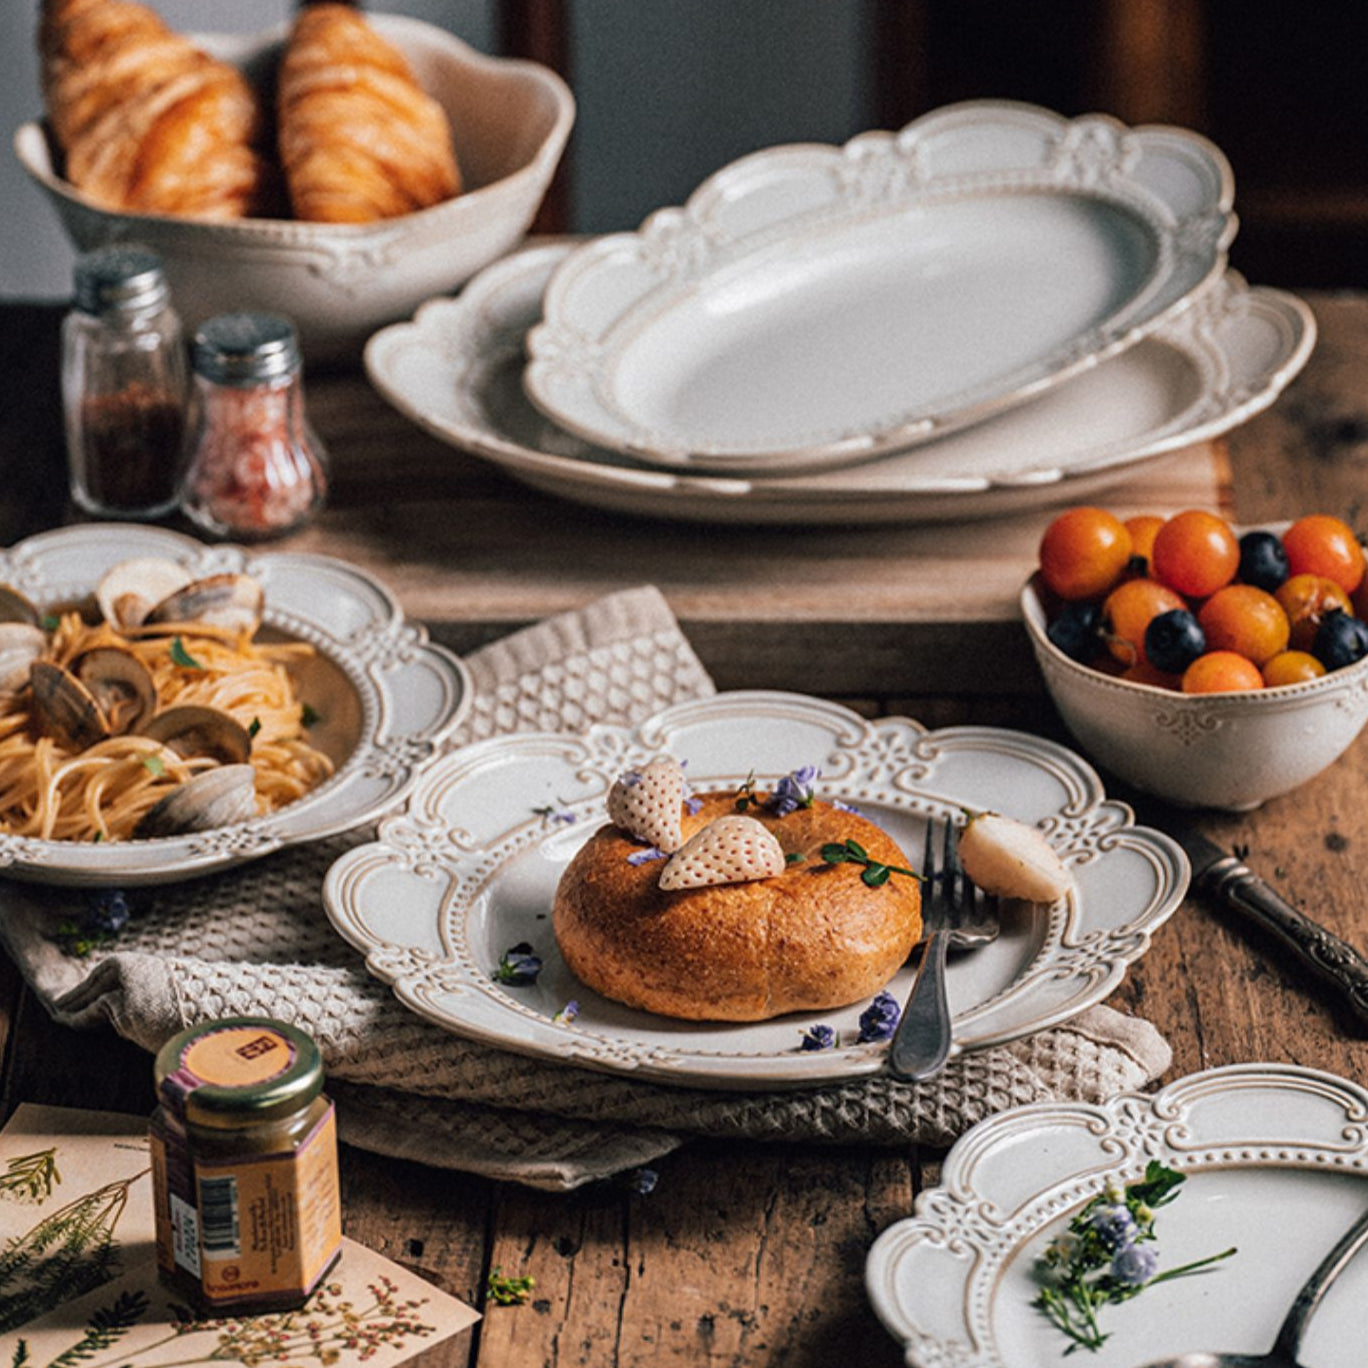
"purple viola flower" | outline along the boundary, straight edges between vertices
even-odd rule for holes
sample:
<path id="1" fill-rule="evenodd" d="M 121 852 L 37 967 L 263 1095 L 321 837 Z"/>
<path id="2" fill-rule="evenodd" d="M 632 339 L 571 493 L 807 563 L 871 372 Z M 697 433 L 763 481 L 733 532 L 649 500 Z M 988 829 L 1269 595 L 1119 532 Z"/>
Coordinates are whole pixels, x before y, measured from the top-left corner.
<path id="1" fill-rule="evenodd" d="M 492 977 L 496 982 L 512 986 L 528 986 L 535 982 L 542 968 L 542 962 L 529 943 L 522 942 L 505 951 Z"/>
<path id="2" fill-rule="evenodd" d="M 552 1018 L 553 1023 L 561 1026 L 573 1024 L 580 1012 L 580 1007 L 577 1000 L 571 998 Z"/>
<path id="3" fill-rule="evenodd" d="M 629 864 L 635 866 L 639 866 L 648 862 L 666 859 L 667 854 L 654 846 L 648 846 L 632 852 L 626 857 Z"/>
<path id="4" fill-rule="evenodd" d="M 778 817 L 784 817 L 801 807 L 810 807 L 814 801 L 813 784 L 822 772 L 815 766 L 804 766 L 779 779 L 765 806 Z"/>
<path id="5" fill-rule="evenodd" d="M 832 1027 L 823 1023 L 819 1023 L 809 1027 L 802 1034 L 799 1047 L 801 1051 L 810 1052 L 832 1048 L 836 1042 L 836 1034 Z"/>
<path id="6" fill-rule="evenodd" d="M 113 889 L 100 891 L 91 895 L 85 925 L 89 932 L 102 935 L 116 935 L 128 923 L 130 912 L 126 895 L 123 891 Z"/>
<path id="7" fill-rule="evenodd" d="M 1108 1251 L 1117 1252 L 1125 1249 L 1134 1243 L 1138 1230 L 1132 1214 L 1126 1205 L 1119 1203 L 1097 1207 L 1090 1217 L 1090 1223 L 1102 1244 Z"/>
<path id="8" fill-rule="evenodd" d="M 895 998 L 886 991 L 880 991 L 859 1017 L 859 1031 L 857 1039 L 861 1044 L 887 1040 L 893 1035 L 902 1011 Z"/>
<path id="9" fill-rule="evenodd" d="M 1116 1280 L 1125 1286 L 1136 1288 L 1143 1286 L 1154 1276 L 1158 1267 L 1158 1255 L 1149 1244 L 1132 1243 L 1119 1251 L 1112 1260 L 1111 1271 Z"/>

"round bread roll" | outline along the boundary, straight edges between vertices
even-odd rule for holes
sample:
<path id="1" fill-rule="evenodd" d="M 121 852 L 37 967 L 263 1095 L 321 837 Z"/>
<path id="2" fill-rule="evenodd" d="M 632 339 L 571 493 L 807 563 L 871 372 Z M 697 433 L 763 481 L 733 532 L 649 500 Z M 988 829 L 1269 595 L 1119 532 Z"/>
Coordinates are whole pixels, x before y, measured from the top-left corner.
<path id="1" fill-rule="evenodd" d="M 858 864 L 829 865 L 820 858 L 822 845 L 854 838 L 874 861 L 910 868 L 907 858 L 889 836 L 865 818 L 818 801 L 780 818 L 754 804 L 746 810 L 774 833 L 785 851 L 806 857 L 775 878 L 670 892 L 660 890 L 661 859 L 633 865 L 627 858 L 645 848 L 616 825 L 599 828 L 562 873 L 554 901 L 554 932 L 567 965 L 587 986 L 614 1000 L 663 1015 L 696 1020 L 758 1021 L 791 1012 L 836 1008 L 869 997 L 888 982 L 917 943 L 921 926 L 919 880 L 898 874 L 876 888 L 864 884 Z M 682 816 L 685 840 L 715 818 L 736 812 L 735 792 L 703 794 L 698 812 Z"/>

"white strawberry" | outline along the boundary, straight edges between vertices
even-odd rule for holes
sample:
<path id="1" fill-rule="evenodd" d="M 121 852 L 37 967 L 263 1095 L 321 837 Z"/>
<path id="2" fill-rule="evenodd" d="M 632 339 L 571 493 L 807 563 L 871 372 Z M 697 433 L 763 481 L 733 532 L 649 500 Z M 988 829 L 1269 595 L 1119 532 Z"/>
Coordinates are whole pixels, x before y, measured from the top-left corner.
<path id="1" fill-rule="evenodd" d="M 1043 903 L 1054 902 L 1073 886 L 1072 876 L 1041 832 L 1036 828 L 993 812 L 973 814 L 959 838 L 959 857 L 965 873 L 985 893 Z"/>
<path id="2" fill-rule="evenodd" d="M 607 807 L 610 820 L 641 840 L 665 853 L 676 851 L 683 843 L 681 812 L 685 789 L 685 779 L 681 766 L 671 757 L 659 757 L 637 770 L 629 770 L 614 783 L 608 796 Z"/>
<path id="3" fill-rule="evenodd" d="M 691 837 L 670 859 L 661 872 L 658 887 L 669 892 L 712 885 L 747 882 L 773 877 L 784 872 L 787 866 L 783 850 L 778 840 L 762 823 L 751 817 L 737 814 L 716 818 Z"/>

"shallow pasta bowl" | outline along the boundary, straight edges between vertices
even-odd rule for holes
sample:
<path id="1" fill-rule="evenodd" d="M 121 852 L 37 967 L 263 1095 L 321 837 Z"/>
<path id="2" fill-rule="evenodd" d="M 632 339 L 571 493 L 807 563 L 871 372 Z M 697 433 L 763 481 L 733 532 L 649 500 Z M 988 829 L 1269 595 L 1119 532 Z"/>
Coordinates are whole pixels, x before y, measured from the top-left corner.
<path id="1" fill-rule="evenodd" d="M 405 621 L 391 593 L 368 576 L 332 558 L 297 553 L 257 554 L 232 546 L 207 547 L 188 537 L 159 528 L 107 524 L 79 525 L 35 536 L 0 554 L 0 577 L 45 611 L 83 601 L 110 566 L 137 557 L 161 557 L 179 563 L 194 579 L 226 571 L 249 574 L 263 586 L 266 602 L 260 640 L 302 642 L 314 648 L 311 655 L 289 666 L 298 696 L 315 717 L 308 739 L 334 762 L 334 775 L 304 796 L 268 815 L 202 832 L 109 844 L 38 839 L 0 831 L 0 874 L 44 883 L 123 887 L 170 882 L 244 863 L 282 848 L 354 828 L 383 814 L 407 794 L 424 764 L 465 715 L 471 696 L 465 665 L 444 649 L 428 642 L 423 628 Z"/>

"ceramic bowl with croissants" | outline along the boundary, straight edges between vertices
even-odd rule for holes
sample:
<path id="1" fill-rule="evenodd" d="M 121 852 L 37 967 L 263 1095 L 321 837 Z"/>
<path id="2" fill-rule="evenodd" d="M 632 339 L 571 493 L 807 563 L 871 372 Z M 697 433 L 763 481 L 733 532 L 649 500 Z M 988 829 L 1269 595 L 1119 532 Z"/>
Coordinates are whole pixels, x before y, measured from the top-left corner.
<path id="1" fill-rule="evenodd" d="M 161 253 L 179 309 L 190 325 L 226 309 L 269 308 L 292 316 L 311 360 L 355 356 L 374 329 L 411 314 L 420 302 L 455 288 L 522 239 L 546 193 L 575 117 L 573 96 L 558 75 L 533 62 L 484 56 L 441 28 L 403 16 L 365 13 L 340 3 L 311 4 L 287 27 L 256 35 L 183 35 L 137 0 L 42 0 L 38 37 L 46 117 L 19 128 L 14 145 L 21 163 L 50 199 L 77 250 L 134 239 Z"/>

